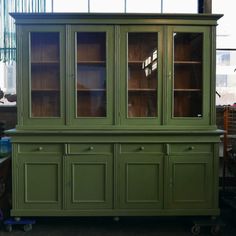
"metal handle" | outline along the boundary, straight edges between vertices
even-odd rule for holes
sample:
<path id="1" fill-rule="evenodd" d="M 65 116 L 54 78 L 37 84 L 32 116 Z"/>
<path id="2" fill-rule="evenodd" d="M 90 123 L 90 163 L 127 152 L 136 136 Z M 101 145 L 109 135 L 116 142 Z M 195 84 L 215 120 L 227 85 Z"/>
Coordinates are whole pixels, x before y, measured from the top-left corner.
<path id="1" fill-rule="evenodd" d="M 190 150 L 194 150 L 194 146 L 189 146 L 188 150 L 189 149 Z"/>
<path id="2" fill-rule="evenodd" d="M 170 145 L 168 144 L 166 144 L 166 154 L 169 155 L 170 155 Z"/>
<path id="3" fill-rule="evenodd" d="M 91 146 L 90 145 L 89 150 L 94 150 L 94 148 L 95 147 Z"/>
<path id="4" fill-rule="evenodd" d="M 140 150 L 144 150 L 145 149 L 142 145 L 139 149 Z"/>

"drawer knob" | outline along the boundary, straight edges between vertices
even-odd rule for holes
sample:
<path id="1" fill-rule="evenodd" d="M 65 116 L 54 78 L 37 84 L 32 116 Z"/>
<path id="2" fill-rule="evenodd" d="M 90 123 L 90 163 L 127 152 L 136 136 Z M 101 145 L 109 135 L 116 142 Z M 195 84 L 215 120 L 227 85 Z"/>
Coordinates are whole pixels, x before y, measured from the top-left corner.
<path id="1" fill-rule="evenodd" d="M 190 150 L 194 150 L 194 146 L 190 146 L 189 149 Z"/>
<path id="2" fill-rule="evenodd" d="M 94 150 L 94 148 L 95 147 L 91 146 L 90 145 L 89 150 Z"/>
<path id="3" fill-rule="evenodd" d="M 40 146 L 39 148 L 38 146 L 38 151 L 42 151 L 43 149 L 44 148 Z"/>
<path id="4" fill-rule="evenodd" d="M 138 149 L 140 150 L 144 150 L 144 147 L 142 146 Z"/>

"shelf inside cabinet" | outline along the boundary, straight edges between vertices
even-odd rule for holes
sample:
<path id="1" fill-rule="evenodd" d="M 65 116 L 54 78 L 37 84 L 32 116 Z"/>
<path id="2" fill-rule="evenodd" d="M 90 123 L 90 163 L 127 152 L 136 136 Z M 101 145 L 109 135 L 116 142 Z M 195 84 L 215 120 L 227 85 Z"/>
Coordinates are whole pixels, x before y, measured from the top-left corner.
<path id="1" fill-rule="evenodd" d="M 100 61 L 94 61 L 90 60 L 92 61 L 77 61 L 77 64 L 80 65 L 105 65 L 106 63 L 107 62 L 102 60 Z"/>
<path id="2" fill-rule="evenodd" d="M 60 92 L 60 90 L 58 89 L 40 89 L 34 88 L 36 89 L 32 88 L 31 90 L 32 92 L 41 93 L 47 93 L 56 92 Z"/>
<path id="3" fill-rule="evenodd" d="M 156 89 L 142 88 L 130 88 L 129 87 L 128 92 L 156 92 L 157 90 Z"/>
<path id="4" fill-rule="evenodd" d="M 200 92 L 203 90 L 199 89 L 189 89 L 183 88 L 185 89 L 174 89 L 175 92 Z"/>
<path id="5" fill-rule="evenodd" d="M 186 60 L 181 61 L 177 60 L 179 61 L 174 61 L 174 64 L 179 65 L 177 64 L 182 65 L 189 65 L 187 64 L 191 65 L 194 64 L 192 65 L 196 64 L 200 64 L 199 65 L 203 63 L 200 61 L 184 61 Z"/>
<path id="6" fill-rule="evenodd" d="M 105 89 L 99 89 L 95 88 L 93 89 L 77 89 L 77 92 L 104 92 L 107 90 Z"/>
<path id="7" fill-rule="evenodd" d="M 128 61 L 128 64 L 131 65 L 142 65 L 143 61 L 137 61 L 131 60 L 133 61 Z"/>
<path id="8" fill-rule="evenodd" d="M 58 61 L 31 61 L 31 65 L 35 66 L 39 65 L 40 66 L 44 66 L 44 65 L 48 66 L 53 65 L 58 65 L 61 63 Z"/>

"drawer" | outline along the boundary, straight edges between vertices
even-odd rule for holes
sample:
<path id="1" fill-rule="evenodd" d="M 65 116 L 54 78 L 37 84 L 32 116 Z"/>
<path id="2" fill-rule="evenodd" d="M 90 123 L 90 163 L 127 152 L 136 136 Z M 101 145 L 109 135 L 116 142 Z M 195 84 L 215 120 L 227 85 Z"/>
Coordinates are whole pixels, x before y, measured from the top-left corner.
<path id="1" fill-rule="evenodd" d="M 212 152 L 212 145 L 210 144 L 202 144 L 190 143 L 186 143 L 184 144 L 170 144 L 170 149 L 171 153 L 184 153 L 182 152 L 191 153 L 208 153 Z"/>
<path id="2" fill-rule="evenodd" d="M 41 153 L 42 152 L 59 153 L 63 152 L 63 145 L 61 144 L 50 144 L 40 143 L 37 143 L 33 144 L 19 144 L 18 149 L 18 150 L 20 153 L 35 152 Z"/>
<path id="3" fill-rule="evenodd" d="M 123 153 L 133 153 L 135 152 L 140 153 L 144 152 L 145 153 L 163 153 L 163 144 L 146 144 L 139 143 L 141 144 L 121 144 L 120 148 L 120 152 Z"/>
<path id="4" fill-rule="evenodd" d="M 113 145 L 109 144 L 86 143 L 84 144 L 68 144 L 68 153 L 71 154 L 85 153 L 90 154 L 108 153 L 112 153 L 113 149 Z"/>

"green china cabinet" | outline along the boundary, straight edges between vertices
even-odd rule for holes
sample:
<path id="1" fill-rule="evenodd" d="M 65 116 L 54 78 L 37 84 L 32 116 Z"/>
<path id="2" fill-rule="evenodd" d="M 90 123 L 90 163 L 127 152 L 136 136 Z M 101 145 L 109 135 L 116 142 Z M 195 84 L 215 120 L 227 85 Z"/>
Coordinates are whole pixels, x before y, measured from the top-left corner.
<path id="1" fill-rule="evenodd" d="M 218 200 L 218 145 L 221 131 L 217 130 L 215 122 L 215 45 L 217 21 L 222 15 L 204 14 L 97 14 L 41 13 L 31 14 L 15 13 L 11 16 L 16 20 L 17 38 L 17 99 L 18 121 L 17 128 L 6 132 L 12 137 L 13 197 L 12 216 L 113 216 L 202 215 L 215 216 L 219 215 Z"/>

